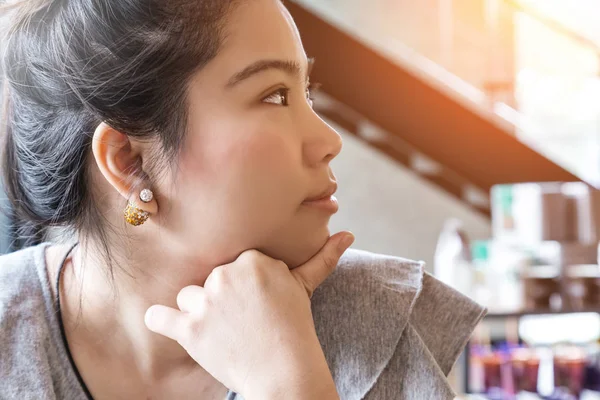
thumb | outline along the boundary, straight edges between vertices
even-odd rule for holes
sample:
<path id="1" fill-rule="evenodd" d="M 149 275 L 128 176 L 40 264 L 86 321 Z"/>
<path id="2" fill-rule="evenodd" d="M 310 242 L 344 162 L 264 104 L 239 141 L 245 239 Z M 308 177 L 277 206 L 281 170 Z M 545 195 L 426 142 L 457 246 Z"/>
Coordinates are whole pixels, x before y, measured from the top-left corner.
<path id="1" fill-rule="evenodd" d="M 341 232 L 329 238 L 325 245 L 320 250 L 320 251 L 304 264 L 290 271 L 294 276 L 305 288 L 310 298 L 315 290 L 335 269 L 340 258 L 350 245 L 354 242 L 355 238 L 351 232 Z"/>

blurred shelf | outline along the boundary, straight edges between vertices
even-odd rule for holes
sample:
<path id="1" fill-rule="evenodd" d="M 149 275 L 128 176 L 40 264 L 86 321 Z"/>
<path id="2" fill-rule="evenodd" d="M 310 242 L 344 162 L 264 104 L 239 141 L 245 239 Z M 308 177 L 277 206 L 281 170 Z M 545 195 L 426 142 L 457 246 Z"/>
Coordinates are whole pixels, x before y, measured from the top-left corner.
<path id="1" fill-rule="evenodd" d="M 600 305 L 599 307 L 579 309 L 564 309 L 550 310 L 552 309 L 544 310 L 541 309 L 537 310 L 489 310 L 489 311 L 485 318 L 492 319 L 517 318 L 530 315 L 558 315 L 563 314 L 586 313 L 600 313 Z"/>
<path id="2" fill-rule="evenodd" d="M 546 397 L 531 393 L 520 393 L 511 399 L 518 400 L 536 400 L 555 399 L 559 398 Z M 587 390 L 583 391 L 579 400 L 600 400 L 600 393 Z M 478 394 L 469 394 L 465 395 L 458 396 L 453 400 L 488 400 L 488 397 Z M 565 396 L 560 398 L 566 398 Z"/>

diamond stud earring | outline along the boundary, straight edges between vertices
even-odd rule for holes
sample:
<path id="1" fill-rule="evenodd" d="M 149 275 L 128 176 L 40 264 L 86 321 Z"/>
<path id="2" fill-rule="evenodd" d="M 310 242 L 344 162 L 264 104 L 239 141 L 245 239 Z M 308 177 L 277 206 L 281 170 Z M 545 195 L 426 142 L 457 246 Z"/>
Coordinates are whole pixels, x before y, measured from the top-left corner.
<path id="1" fill-rule="evenodd" d="M 153 192 L 149 189 L 144 189 L 140 192 L 139 196 L 140 200 L 145 203 L 148 203 L 152 201 L 153 197 Z"/>

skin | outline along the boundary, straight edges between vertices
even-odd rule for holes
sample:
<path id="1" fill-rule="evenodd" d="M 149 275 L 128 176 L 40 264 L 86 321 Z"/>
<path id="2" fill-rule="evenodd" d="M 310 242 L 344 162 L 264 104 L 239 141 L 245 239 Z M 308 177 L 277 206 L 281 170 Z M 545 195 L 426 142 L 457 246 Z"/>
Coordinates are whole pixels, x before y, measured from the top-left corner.
<path id="1" fill-rule="evenodd" d="M 114 236 L 111 248 L 124 268 L 116 270 L 113 282 L 106 277 L 106 269 L 93 246 L 78 246 L 68 259 L 61 279 L 62 312 L 69 346 L 78 369 L 95 399 L 198 399 L 224 399 L 227 386 L 241 391 L 247 399 L 281 398 L 282 387 L 294 387 L 287 398 L 337 398 L 310 316 L 309 294 L 332 270 L 343 250 L 336 247 L 341 235 L 330 236 L 328 225 L 332 212 L 302 204 L 308 198 L 322 193 L 335 179 L 329 164 L 342 148 L 341 137 L 315 114 L 306 95 L 308 63 L 296 26 L 286 9 L 276 0 L 253 0 L 236 8 L 227 21 L 228 38 L 217 57 L 195 75 L 189 86 L 189 129 L 177 171 L 168 171 L 138 189 L 126 185 L 129 167 L 152 157 L 152 143 L 138 142 L 102 123 L 96 129 L 90 163 L 92 184 L 108 223 L 122 230 L 132 245 L 125 248 L 123 238 Z M 257 368 L 271 377 L 252 377 L 252 386 L 242 379 L 249 370 L 236 365 L 217 365 L 225 354 L 245 354 L 249 348 L 272 349 L 272 335 L 291 326 L 289 340 L 296 343 L 282 344 L 284 356 Z M 122 210 L 133 189 L 136 196 L 143 187 L 150 187 L 155 194 L 153 202 L 135 204 L 151 213 L 150 219 L 140 227 L 123 226 Z M 232 86 L 226 84 L 243 68 L 260 60 L 280 60 L 297 64 L 298 74 L 274 68 L 259 73 Z M 219 328 L 231 323 L 252 326 L 271 324 L 270 329 L 244 330 L 229 340 L 245 346 L 231 347 L 219 338 Z M 190 336 L 189 325 L 175 323 L 194 314 L 198 325 L 215 327 L 213 331 L 196 332 L 203 347 L 178 339 Z M 58 265 L 67 247 L 51 245 L 46 254 L 50 278 L 55 279 Z M 204 313 L 201 319 L 196 311 L 206 300 L 209 289 L 216 309 L 231 310 L 248 304 L 244 313 Z M 219 266 L 227 266 L 229 281 L 209 278 Z M 152 322 L 146 312 L 153 305 L 164 313 Z M 249 297 L 247 293 L 264 293 L 270 295 Z"/>

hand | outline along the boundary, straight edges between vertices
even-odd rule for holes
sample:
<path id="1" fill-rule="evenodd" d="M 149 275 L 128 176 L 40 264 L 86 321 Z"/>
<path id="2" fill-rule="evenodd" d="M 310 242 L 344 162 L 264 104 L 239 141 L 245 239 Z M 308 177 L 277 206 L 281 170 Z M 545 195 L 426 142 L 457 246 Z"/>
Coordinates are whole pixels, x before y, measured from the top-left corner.
<path id="1" fill-rule="evenodd" d="M 330 391 L 333 382 L 315 331 L 310 304 L 310 298 L 315 289 L 333 272 L 341 256 L 354 240 L 354 236 L 346 231 L 332 236 L 319 252 L 306 263 L 292 270 L 284 263 L 271 258 L 255 250 L 245 251 L 232 263 L 216 267 L 207 278 L 204 287 L 190 285 L 179 292 L 177 299 L 179 310 L 160 305 L 151 306 L 144 317 L 148 329 L 177 341 L 201 367 L 230 389 L 241 394 L 245 399 L 270 397 L 285 387 L 300 393 L 303 389 Z"/>

